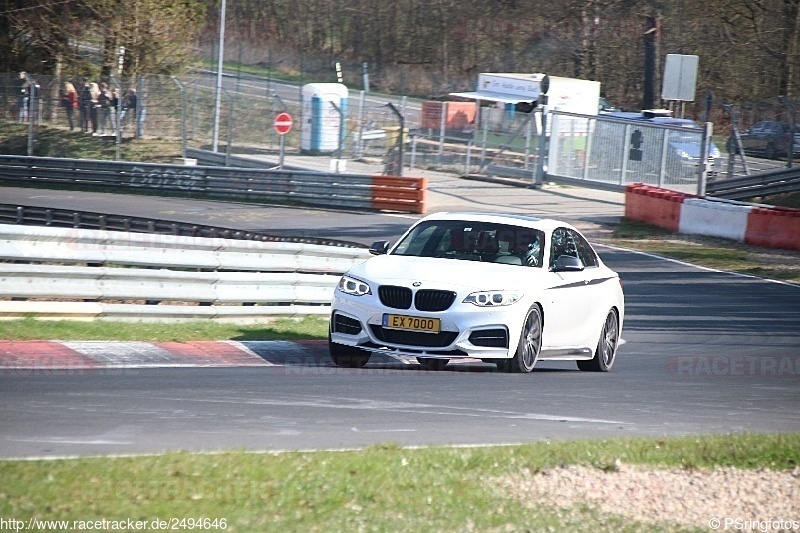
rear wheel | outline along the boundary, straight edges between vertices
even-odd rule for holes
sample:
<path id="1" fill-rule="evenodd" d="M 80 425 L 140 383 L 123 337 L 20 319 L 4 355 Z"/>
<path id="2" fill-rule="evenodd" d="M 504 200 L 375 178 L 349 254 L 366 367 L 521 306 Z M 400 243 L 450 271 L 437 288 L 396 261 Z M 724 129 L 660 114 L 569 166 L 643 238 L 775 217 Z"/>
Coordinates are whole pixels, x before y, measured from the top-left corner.
<path id="1" fill-rule="evenodd" d="M 503 362 L 502 364 L 498 363 L 498 368 L 506 372 L 519 373 L 527 373 L 532 371 L 536 363 L 540 352 L 542 340 L 542 316 L 540 308 L 535 304 L 528 310 L 514 357 Z"/>
<path id="2" fill-rule="evenodd" d="M 583 371 L 608 372 L 614 364 L 619 338 L 619 320 L 616 312 L 613 308 L 607 315 L 593 359 L 577 361 L 578 368 Z"/>
<path id="3" fill-rule="evenodd" d="M 330 355 L 333 362 L 338 366 L 348 368 L 362 368 L 368 363 L 371 353 L 365 350 L 355 347 L 332 342 L 329 335 L 328 343 Z"/>
<path id="4" fill-rule="evenodd" d="M 426 370 L 443 370 L 448 363 L 449 363 L 449 359 L 444 359 L 428 358 L 418 357 L 417 360 L 420 365 Z"/>

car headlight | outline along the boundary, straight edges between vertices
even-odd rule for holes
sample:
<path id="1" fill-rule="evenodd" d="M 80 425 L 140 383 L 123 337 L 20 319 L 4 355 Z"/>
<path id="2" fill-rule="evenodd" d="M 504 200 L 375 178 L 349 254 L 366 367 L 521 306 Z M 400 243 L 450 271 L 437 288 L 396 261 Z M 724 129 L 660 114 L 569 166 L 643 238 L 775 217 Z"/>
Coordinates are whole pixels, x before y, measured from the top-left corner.
<path id="1" fill-rule="evenodd" d="M 523 293 L 516 291 L 503 290 L 505 291 L 484 291 L 472 293 L 465 298 L 463 303 L 470 303 L 479 307 L 496 306 L 507 306 L 515 303 L 523 297 Z"/>
<path id="2" fill-rule="evenodd" d="M 356 296 L 362 296 L 367 294 L 371 294 L 370 286 L 366 283 L 360 280 L 347 276 L 343 276 L 338 283 L 338 289 L 344 293 Z"/>

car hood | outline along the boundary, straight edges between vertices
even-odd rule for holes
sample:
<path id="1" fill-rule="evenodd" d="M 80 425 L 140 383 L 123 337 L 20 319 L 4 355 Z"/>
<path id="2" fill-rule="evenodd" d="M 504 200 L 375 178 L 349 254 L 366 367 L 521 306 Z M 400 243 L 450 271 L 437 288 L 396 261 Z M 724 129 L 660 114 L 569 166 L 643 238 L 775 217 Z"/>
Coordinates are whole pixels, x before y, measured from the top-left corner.
<path id="1" fill-rule="evenodd" d="M 683 152 L 692 158 L 699 158 L 701 154 L 701 147 L 700 143 L 692 141 L 670 141 L 669 144 L 673 150 Z M 720 151 L 712 141 L 709 148 L 709 155 L 715 158 L 720 157 Z"/>
<path id="2" fill-rule="evenodd" d="M 410 286 L 415 282 L 420 282 L 420 288 L 446 288 L 452 290 L 489 290 L 520 289 L 543 276 L 545 271 L 541 268 L 524 267 L 512 265 L 440 258 L 429 258 L 393 255 L 383 255 L 372 258 L 350 270 L 348 274 L 364 281 L 382 284 Z"/>

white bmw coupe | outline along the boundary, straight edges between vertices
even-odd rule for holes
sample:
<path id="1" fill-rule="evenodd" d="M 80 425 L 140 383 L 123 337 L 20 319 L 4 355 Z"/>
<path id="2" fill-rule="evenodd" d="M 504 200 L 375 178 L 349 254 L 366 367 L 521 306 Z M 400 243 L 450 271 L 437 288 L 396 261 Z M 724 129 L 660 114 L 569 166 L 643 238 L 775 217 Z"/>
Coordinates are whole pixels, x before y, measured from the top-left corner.
<path id="1" fill-rule="evenodd" d="M 509 372 L 530 372 L 539 360 L 575 360 L 580 370 L 607 372 L 614 363 L 624 315 L 624 298 L 618 274 L 605 266 L 587 240 L 573 227 L 560 221 L 523 216 L 467 213 L 442 213 L 425 217 L 412 226 L 394 245 L 380 240 L 369 249 L 376 256 L 351 269 L 341 279 L 333 296 L 329 340 L 330 354 L 335 364 L 346 367 L 363 367 L 375 352 L 416 359 L 425 368 L 439 369 L 455 358 L 477 358 Z"/>

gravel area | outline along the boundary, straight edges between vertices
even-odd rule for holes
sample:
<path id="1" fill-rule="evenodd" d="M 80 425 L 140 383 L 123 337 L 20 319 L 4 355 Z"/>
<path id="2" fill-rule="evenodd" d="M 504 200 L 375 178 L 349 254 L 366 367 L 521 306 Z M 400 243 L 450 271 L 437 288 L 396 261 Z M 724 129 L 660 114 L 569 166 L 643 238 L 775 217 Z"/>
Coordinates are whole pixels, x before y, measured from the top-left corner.
<path id="1" fill-rule="evenodd" d="M 504 477 L 498 480 L 500 489 L 521 501 L 543 503 L 553 507 L 565 508 L 584 503 L 602 512 L 617 515 L 647 524 L 670 523 L 723 531 L 800 531 L 800 467 L 790 471 L 750 470 L 727 467 L 710 469 L 659 468 L 618 464 L 609 469 L 573 465 L 537 472 L 524 471 L 518 475 Z"/>

